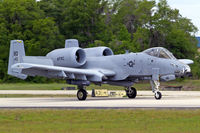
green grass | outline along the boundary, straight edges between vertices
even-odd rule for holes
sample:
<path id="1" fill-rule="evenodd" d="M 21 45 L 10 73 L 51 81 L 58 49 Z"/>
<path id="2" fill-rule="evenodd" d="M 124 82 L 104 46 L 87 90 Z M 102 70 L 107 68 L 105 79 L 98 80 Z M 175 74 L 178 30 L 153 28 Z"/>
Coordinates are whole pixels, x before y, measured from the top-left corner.
<path id="1" fill-rule="evenodd" d="M 11 83 L 7 84 L 0 84 L 0 90 L 61 90 L 61 88 L 70 86 L 77 87 L 74 85 L 72 85 L 60 83 L 61 84 L 57 83 L 42 84 L 26 83 Z M 94 88 L 97 89 L 112 89 L 110 90 L 117 89 L 124 89 L 124 87 L 118 86 L 102 85 L 103 86 L 91 85 L 86 88 L 89 90 L 90 90 Z"/>
<path id="2" fill-rule="evenodd" d="M 36 97 L 52 97 L 50 98 L 59 97 L 76 97 L 76 95 L 72 95 L 62 94 L 53 95 L 45 94 L 0 94 L 0 98 L 28 98 L 26 97 L 30 98 L 33 97 L 31 98 Z M 90 96 L 89 94 L 88 96 Z"/>
<path id="3" fill-rule="evenodd" d="M 47 84 L 42 84 L 26 83 L 10 83 L 8 84 L 0 84 L 0 90 L 61 90 L 61 88 L 66 86 L 67 85 L 62 83 L 60 84 L 55 83 Z"/>
<path id="4" fill-rule="evenodd" d="M 170 133 L 195 133 L 200 132 L 200 110 L 137 110 L 55 110 L 37 109 L 33 110 L 27 109 L 23 110 L 18 109 L 14 110 L 0 110 L 0 132 L 5 133 L 68 133 L 102 133 L 100 132 L 109 133 Z"/>
<path id="5" fill-rule="evenodd" d="M 70 85 L 62 83 L 58 84 L 60 83 L 41 84 L 27 83 L 12 83 L 8 84 L 0 84 L 0 90 L 61 90 L 61 88 L 69 86 L 73 86 L 75 87 L 77 86 L 71 85 Z M 196 91 L 200 91 L 200 80 L 185 80 L 183 81 L 179 81 L 165 82 L 161 82 L 161 86 L 183 86 L 183 90 L 189 90 Z M 117 90 L 122 90 L 125 88 L 120 86 L 116 86 L 106 85 L 106 84 L 101 86 L 93 85 L 93 84 L 87 87 L 88 90 L 95 89 L 100 89 Z M 138 90 L 151 90 L 151 88 L 150 83 L 145 81 L 146 82 L 140 82 L 135 84 L 134 87 Z"/>

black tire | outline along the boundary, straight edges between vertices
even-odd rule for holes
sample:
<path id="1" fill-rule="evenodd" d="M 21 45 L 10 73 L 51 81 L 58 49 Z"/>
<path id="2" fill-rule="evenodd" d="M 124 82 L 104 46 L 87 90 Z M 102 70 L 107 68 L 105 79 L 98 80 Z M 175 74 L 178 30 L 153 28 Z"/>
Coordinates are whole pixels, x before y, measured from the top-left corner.
<path id="1" fill-rule="evenodd" d="M 160 100 L 162 98 L 162 94 L 160 92 L 156 92 L 158 93 L 155 93 L 155 98 L 156 100 Z"/>
<path id="2" fill-rule="evenodd" d="M 78 100 L 86 100 L 87 96 L 87 94 L 86 90 L 82 89 L 80 89 L 79 91 L 78 89 L 77 96 Z"/>
<path id="3" fill-rule="evenodd" d="M 131 98 L 132 99 L 136 97 L 137 95 L 137 90 L 133 87 L 132 87 L 126 91 L 128 98 Z"/>

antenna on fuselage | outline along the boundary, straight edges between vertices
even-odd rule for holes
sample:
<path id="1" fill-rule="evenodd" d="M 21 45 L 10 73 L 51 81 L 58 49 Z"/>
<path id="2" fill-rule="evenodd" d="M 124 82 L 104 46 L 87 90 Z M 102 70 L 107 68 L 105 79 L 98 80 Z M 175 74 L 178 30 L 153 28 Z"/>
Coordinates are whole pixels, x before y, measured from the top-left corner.
<path id="1" fill-rule="evenodd" d="M 125 50 L 125 54 L 129 54 L 129 50 Z"/>

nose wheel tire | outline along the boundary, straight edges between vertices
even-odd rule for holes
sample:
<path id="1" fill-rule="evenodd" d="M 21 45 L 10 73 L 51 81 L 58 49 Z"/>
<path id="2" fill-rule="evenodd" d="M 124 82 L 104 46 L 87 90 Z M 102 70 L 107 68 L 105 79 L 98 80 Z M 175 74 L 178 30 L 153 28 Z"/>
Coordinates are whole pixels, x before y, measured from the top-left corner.
<path id="1" fill-rule="evenodd" d="M 126 92 L 129 99 L 130 98 L 132 99 L 135 98 L 137 94 L 137 90 L 133 87 L 129 87 L 131 88 L 128 88 Z"/>
<path id="2" fill-rule="evenodd" d="M 156 100 L 160 100 L 162 97 L 162 95 L 159 91 L 155 93 L 155 98 Z"/>
<path id="3" fill-rule="evenodd" d="M 77 96 L 78 100 L 86 100 L 87 96 L 87 94 L 86 90 L 82 89 L 80 89 L 79 91 L 78 89 Z"/>

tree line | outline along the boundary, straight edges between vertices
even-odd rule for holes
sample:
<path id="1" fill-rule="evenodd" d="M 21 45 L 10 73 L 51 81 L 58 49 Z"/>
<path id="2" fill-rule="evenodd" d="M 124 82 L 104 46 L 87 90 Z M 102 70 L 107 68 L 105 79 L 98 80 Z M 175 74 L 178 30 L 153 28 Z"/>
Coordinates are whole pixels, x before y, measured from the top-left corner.
<path id="1" fill-rule="evenodd" d="M 65 39 L 69 39 L 73 38 L 78 39 L 81 47 L 106 46 L 112 48 L 115 54 L 123 53 L 127 50 L 134 52 L 141 51 L 150 47 L 154 47 L 158 46 L 167 48 L 169 50 L 178 58 L 189 58 L 195 60 L 195 63 L 192 70 L 195 78 L 200 77 L 200 62 L 197 50 L 197 41 L 194 34 L 199 30 L 194 26 L 190 19 L 183 17 L 177 9 L 172 9 L 168 4 L 166 0 L 161 0 L 157 3 L 153 0 L 42 0 L 38 1 L 34 0 L 0 0 L 0 78 L 0 82 L 12 82 L 17 81 L 17 79 L 7 75 L 7 68 L 8 64 L 10 40 L 19 39 L 24 40 L 26 52 L 26 55 L 30 55 L 34 56 L 45 55 L 50 51 L 54 49 L 64 47 Z M 48 79 L 35 77 L 37 78 L 29 78 L 25 81 L 42 82 L 47 82 Z"/>

